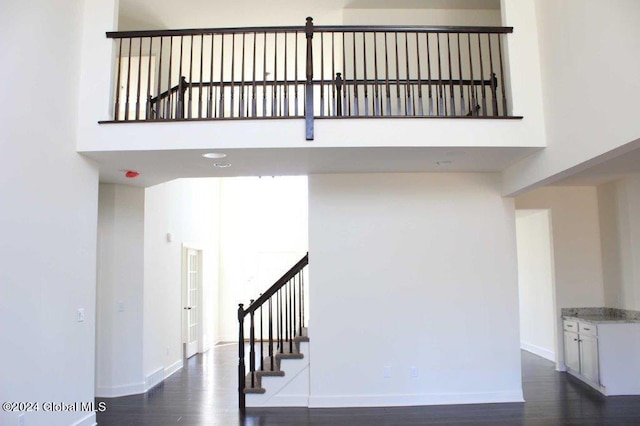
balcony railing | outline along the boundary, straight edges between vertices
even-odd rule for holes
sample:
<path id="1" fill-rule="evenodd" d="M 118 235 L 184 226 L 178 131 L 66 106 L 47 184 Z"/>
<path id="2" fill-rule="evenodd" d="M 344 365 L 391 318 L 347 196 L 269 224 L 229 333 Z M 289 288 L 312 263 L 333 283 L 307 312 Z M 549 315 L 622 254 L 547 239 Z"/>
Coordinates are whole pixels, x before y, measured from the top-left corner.
<path id="1" fill-rule="evenodd" d="M 116 42 L 115 73 L 116 83 L 113 98 L 113 121 L 117 122 L 281 118 L 304 118 L 307 124 L 306 137 L 313 140 L 313 118 L 408 117 L 509 118 L 509 96 L 505 89 L 504 35 L 514 30 L 509 27 L 343 26 L 314 26 L 310 17 L 305 26 L 118 32 L 106 33 Z"/>

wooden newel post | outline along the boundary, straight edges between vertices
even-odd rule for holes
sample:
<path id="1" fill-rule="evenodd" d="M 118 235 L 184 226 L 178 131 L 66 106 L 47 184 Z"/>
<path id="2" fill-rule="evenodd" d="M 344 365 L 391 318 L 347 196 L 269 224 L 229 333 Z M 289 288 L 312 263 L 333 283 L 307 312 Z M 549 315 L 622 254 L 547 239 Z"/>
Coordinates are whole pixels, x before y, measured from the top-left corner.
<path id="1" fill-rule="evenodd" d="M 306 140 L 314 140 L 314 114 L 313 107 L 314 103 L 313 94 L 313 54 L 312 50 L 313 28 L 313 19 L 307 16 L 305 30 L 307 45 L 306 68 L 305 99 L 305 116 Z"/>
<path id="2" fill-rule="evenodd" d="M 188 85 L 185 77 L 181 76 L 179 81 L 178 100 L 178 109 L 177 114 L 179 114 L 179 118 L 184 118 L 185 106 L 185 93 L 187 89 Z M 168 95 L 170 96 L 171 87 L 169 89 Z"/>
<path id="3" fill-rule="evenodd" d="M 245 367 L 244 360 L 245 356 L 244 351 L 244 313 L 243 304 L 239 304 L 238 312 L 239 330 L 239 339 L 238 343 L 239 347 L 238 378 L 238 386 L 239 408 L 242 414 L 245 412 L 245 396 L 244 392 L 245 386 Z"/>
<path id="4" fill-rule="evenodd" d="M 336 73 L 335 82 L 337 96 L 336 109 L 336 115 L 338 116 L 342 116 L 342 95 L 341 97 L 343 82 L 342 75 L 340 72 Z"/>

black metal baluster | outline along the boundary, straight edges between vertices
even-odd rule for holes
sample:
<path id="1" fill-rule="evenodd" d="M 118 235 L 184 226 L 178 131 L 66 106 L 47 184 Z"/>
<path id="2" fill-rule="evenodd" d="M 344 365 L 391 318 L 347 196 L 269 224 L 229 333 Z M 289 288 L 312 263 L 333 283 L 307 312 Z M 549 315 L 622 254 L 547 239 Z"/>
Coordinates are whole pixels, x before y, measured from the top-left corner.
<path id="1" fill-rule="evenodd" d="M 263 334 L 263 307 L 264 303 L 263 302 L 260 306 L 260 370 L 264 372 L 264 349 L 263 345 L 264 341 Z"/>
<path id="2" fill-rule="evenodd" d="M 129 38 L 129 45 L 127 73 L 126 93 L 125 104 L 125 108 L 124 115 L 125 121 L 129 121 L 129 113 L 130 91 L 130 86 L 131 64 L 131 58 L 132 42 L 132 38 Z"/>
<path id="3" fill-rule="evenodd" d="M 358 86 L 357 81 L 357 66 L 356 59 L 357 55 L 356 42 L 356 33 L 354 32 L 352 33 L 353 37 L 352 43 L 353 47 L 353 77 L 354 105 L 353 109 L 355 117 L 359 116 Z"/>
<path id="4" fill-rule="evenodd" d="M 498 116 L 498 111 L 497 90 L 496 86 L 497 80 L 494 72 L 493 61 L 491 34 L 487 32 L 487 36 L 489 51 L 489 56 L 491 79 L 492 106 L 493 116 Z"/>
<path id="5" fill-rule="evenodd" d="M 207 115 L 209 119 L 215 117 L 214 110 L 214 88 L 213 84 L 214 66 L 214 48 L 215 34 L 212 33 L 211 36 L 210 61 L 209 83 L 208 104 Z"/>
<path id="6" fill-rule="evenodd" d="M 453 77 L 452 72 L 451 52 L 450 41 L 450 33 L 447 33 L 447 47 L 448 57 L 449 77 L 450 99 L 450 109 L 451 115 L 456 116 L 456 111 L 454 93 Z"/>
<path id="7" fill-rule="evenodd" d="M 224 83 L 224 57 L 225 59 L 224 50 L 224 41 L 225 35 L 223 32 L 221 35 L 221 44 L 220 67 L 220 96 L 218 112 L 218 118 L 224 118 L 225 114 L 224 113 L 224 97 L 225 92 Z"/>
<path id="8" fill-rule="evenodd" d="M 502 115 L 506 117 L 508 113 L 507 108 L 506 89 L 504 81 L 504 73 L 502 53 L 502 42 L 501 44 L 502 35 L 498 33 L 498 44 L 499 54 L 500 76 L 501 80 L 502 104 L 502 108 L 503 106 Z"/>
<path id="9" fill-rule="evenodd" d="M 238 387 L 239 407 L 240 411 L 244 413 L 245 409 L 245 396 L 244 391 L 246 383 L 245 380 L 245 370 L 244 337 L 244 313 L 243 304 L 239 304 L 238 312 L 239 330 L 239 335 L 238 344 L 239 348 L 238 365 Z"/>
<path id="10" fill-rule="evenodd" d="M 346 86 L 347 82 L 346 80 L 348 76 L 346 68 L 347 64 L 346 59 L 346 41 L 345 43 L 346 34 L 344 31 L 342 34 L 342 50 L 343 62 L 342 60 L 344 82 L 345 86 L 343 92 L 343 97 L 342 102 L 343 104 L 341 109 L 343 113 L 347 113 L 347 115 L 350 115 L 349 105 L 348 103 L 349 101 L 347 97 L 347 88 Z"/>
<path id="11" fill-rule="evenodd" d="M 390 89 L 389 78 L 389 72 L 388 49 L 387 34 L 385 31 L 384 35 L 385 45 L 385 80 L 386 88 L 387 112 L 387 116 L 393 115 L 391 109 Z"/>
<path id="12" fill-rule="evenodd" d="M 274 372 L 274 365 L 273 342 L 273 332 L 272 309 L 272 302 L 273 296 L 268 299 L 269 328 L 269 342 L 268 351 L 270 362 L 270 370 Z"/>
<path id="13" fill-rule="evenodd" d="M 139 42 L 138 68 L 137 85 L 136 107 L 135 108 L 135 121 L 139 120 L 140 106 L 141 82 L 142 57 L 142 37 L 138 38 Z"/>
<path id="14" fill-rule="evenodd" d="M 263 107 L 263 117 L 267 117 L 267 89 L 266 85 L 267 73 L 266 69 L 267 53 L 267 34 L 265 31 L 264 36 L 263 61 L 263 103 L 262 101 Z"/>
<path id="15" fill-rule="evenodd" d="M 274 117 L 278 116 L 278 111 L 277 104 L 278 106 L 277 97 L 278 82 L 277 78 L 278 76 L 277 55 L 277 37 L 278 33 L 276 31 L 274 34 L 274 76 L 272 90 L 272 101 L 271 112 L 272 112 L 271 116 Z"/>
<path id="16" fill-rule="evenodd" d="M 151 119 L 151 65 L 152 51 L 153 37 L 149 37 L 149 47 L 147 79 L 147 95 L 146 97 L 147 101 L 145 109 L 145 116 L 147 120 Z"/>
<path id="17" fill-rule="evenodd" d="M 436 33 L 437 46 L 438 66 L 438 97 L 437 112 L 439 116 L 445 116 L 447 115 L 445 102 L 444 101 L 443 87 L 442 78 L 441 57 L 440 40 L 440 33 Z"/>
<path id="18" fill-rule="evenodd" d="M 373 36 L 374 44 L 373 42 L 374 58 L 374 77 L 375 81 L 374 88 L 374 116 L 379 116 L 381 112 L 380 113 L 381 106 L 380 104 L 378 72 L 377 43 L 378 33 L 373 31 Z"/>
<path id="19" fill-rule="evenodd" d="M 204 34 L 200 34 L 200 76 L 199 74 L 200 80 L 198 86 L 198 118 L 202 118 L 202 79 L 203 81 L 202 75 L 204 67 Z"/>
<path id="20" fill-rule="evenodd" d="M 246 33 L 242 32 L 242 51 L 241 74 L 241 86 L 239 104 L 239 115 L 241 119 L 247 116 L 245 106 L 245 60 L 246 54 L 245 56 L 246 42 Z"/>
<path id="21" fill-rule="evenodd" d="M 336 114 L 338 117 L 342 116 L 342 92 L 343 80 L 340 72 L 336 73 L 335 83 L 337 99 L 336 110 L 337 108 Z"/>
<path id="22" fill-rule="evenodd" d="M 486 88 L 485 87 L 484 75 L 483 62 L 481 40 L 481 34 L 477 33 L 479 50 L 480 72 L 481 87 L 482 103 L 482 110 L 483 116 L 487 116 Z"/>
<path id="23" fill-rule="evenodd" d="M 367 68 L 367 64 L 366 41 L 366 32 L 362 32 L 363 57 L 363 61 L 364 67 L 363 65 L 364 85 L 364 98 L 365 116 L 369 116 L 368 92 Z"/>
<path id="24" fill-rule="evenodd" d="M 418 112 L 417 112 L 419 116 L 424 116 L 424 112 L 422 92 L 421 69 L 420 57 L 419 34 L 420 33 L 416 32 L 416 52 L 417 66 L 418 88 Z"/>
<path id="25" fill-rule="evenodd" d="M 178 76 L 179 80 L 179 86 L 178 101 L 176 107 L 177 108 L 176 117 L 181 119 L 184 118 L 185 107 L 184 96 L 184 91 L 183 82 L 184 81 L 182 66 L 183 68 L 183 61 L 184 39 L 181 35 L 180 40 L 179 70 Z"/>
<path id="26" fill-rule="evenodd" d="M 332 67 L 331 76 L 336 76 L 335 67 L 335 32 L 331 32 L 331 41 L 332 45 L 331 50 L 331 58 Z M 329 114 L 335 116 L 337 115 L 336 89 L 335 84 L 337 80 L 334 80 L 332 86 L 332 97 L 331 101 L 332 105 L 332 111 L 329 111 Z"/>
<path id="27" fill-rule="evenodd" d="M 252 86 L 251 115 L 254 119 L 257 115 L 257 109 L 256 86 L 256 52 L 257 36 L 257 32 L 254 31 L 253 36 L 253 58 L 252 65 L 253 63 L 252 82 Z"/>
<path id="28" fill-rule="evenodd" d="M 285 42 L 284 40 L 284 85 L 283 92 L 284 90 L 283 99 L 283 115 L 287 118 L 289 115 L 289 111 L 288 88 L 288 45 L 288 33 L 286 31 L 284 35 Z"/>
<path id="29" fill-rule="evenodd" d="M 475 85 L 473 69 L 473 59 L 471 45 L 471 33 L 467 33 L 468 37 L 469 60 L 470 62 L 470 80 L 471 84 L 470 89 L 470 97 L 469 99 L 471 103 L 470 106 L 469 111 L 467 115 L 473 116 L 477 115 L 477 108 L 476 110 L 477 103 L 475 95 Z"/>
<path id="30" fill-rule="evenodd" d="M 282 288 L 278 292 L 278 297 L 279 325 L 278 329 L 279 339 L 279 350 L 282 355 L 284 346 L 284 337 L 285 335 L 283 327 L 284 326 L 283 321 L 283 311 L 284 309 L 282 297 Z"/>
<path id="31" fill-rule="evenodd" d="M 299 86 L 298 88 L 299 83 L 298 72 L 299 68 L 298 55 L 298 41 L 299 35 L 297 30 L 294 34 L 295 36 L 295 41 L 294 45 L 295 49 L 295 53 L 294 60 L 295 64 L 294 83 L 294 116 L 297 117 L 299 116 L 299 101 L 298 94 Z"/>
<path id="32" fill-rule="evenodd" d="M 407 31 L 405 34 L 405 56 L 406 78 L 405 101 L 405 115 L 412 116 L 410 115 L 415 115 L 412 107 L 411 88 L 410 76 L 409 59 L 409 51 L 408 42 L 409 34 Z"/>
<path id="33" fill-rule="evenodd" d="M 399 64 L 398 41 L 398 34 L 399 33 L 395 32 L 395 54 L 396 76 L 396 88 L 397 106 L 397 110 L 396 115 L 402 115 L 402 107 L 400 89 L 400 83 Z"/>
<path id="34" fill-rule="evenodd" d="M 114 112 L 114 120 L 117 121 L 119 120 L 120 96 L 120 87 L 122 63 L 121 64 L 122 56 L 122 47 L 123 41 L 122 37 L 119 41 L 118 65 L 116 83 L 115 103 Z"/>
<path id="35" fill-rule="evenodd" d="M 230 103 L 229 101 L 230 110 L 229 117 L 234 119 L 235 115 L 234 107 L 235 105 L 235 46 L 235 33 L 231 33 L 231 67 L 230 90 Z"/>
<path id="36" fill-rule="evenodd" d="M 298 311 L 297 312 L 296 305 L 296 286 L 295 275 L 291 280 L 292 284 L 291 284 L 293 296 L 293 312 L 292 316 L 293 322 L 293 335 L 295 339 L 297 332 L 298 329 L 297 326 L 296 315 Z"/>
<path id="37" fill-rule="evenodd" d="M 190 120 L 192 118 L 192 114 L 193 98 L 192 94 L 193 84 L 193 66 L 194 58 L 193 60 L 194 40 L 194 35 L 191 35 L 190 44 L 189 72 L 188 92 L 188 103 L 187 116 Z"/>
<path id="38" fill-rule="evenodd" d="M 175 104 L 176 102 L 171 103 L 174 97 L 171 91 L 172 85 L 171 80 L 172 58 L 172 52 L 173 38 L 171 35 L 169 38 L 169 65 L 167 75 L 168 75 L 167 82 L 167 89 L 168 97 L 164 111 L 164 116 L 168 119 L 176 118 L 174 114 L 173 116 L 171 112 L 172 110 L 172 104 Z M 162 56 L 162 48 L 160 54 Z M 159 111 L 163 111 L 163 109 L 159 109 Z"/>
<path id="39" fill-rule="evenodd" d="M 458 33 L 457 36 L 458 61 L 459 69 L 458 68 L 459 73 L 460 95 L 460 116 L 466 116 L 465 106 L 464 93 L 463 78 L 462 69 L 461 56 L 460 33 Z"/>
<path id="40" fill-rule="evenodd" d="M 158 100 L 157 106 L 159 111 L 161 111 L 160 106 L 160 100 L 161 100 L 160 96 L 162 92 L 161 89 L 161 81 L 162 67 L 163 45 L 163 37 L 161 36 L 160 35 L 159 54 L 158 75 L 157 91 L 157 95 L 156 99 Z"/>
<path id="41" fill-rule="evenodd" d="M 301 276 L 301 272 L 298 272 L 297 277 L 298 275 L 298 293 L 299 301 L 298 305 L 299 325 L 299 336 L 302 337 L 303 335 L 303 306 L 302 287 Z"/>
<path id="42" fill-rule="evenodd" d="M 325 117 L 324 106 L 325 108 L 324 101 L 324 35 L 323 31 L 320 35 L 320 60 L 321 64 L 320 69 L 321 76 L 320 91 L 320 117 Z"/>
<path id="43" fill-rule="evenodd" d="M 432 87 L 432 78 L 431 69 L 430 54 L 429 37 L 429 33 L 425 33 L 426 38 L 427 56 L 428 78 L 428 90 L 429 106 L 428 111 L 429 109 L 429 116 L 433 116 L 434 110 L 433 106 Z"/>
<path id="44" fill-rule="evenodd" d="M 255 387 L 255 334 L 254 315 L 254 311 L 252 307 L 254 301 L 253 298 L 250 302 L 250 306 L 249 309 L 251 309 L 250 314 L 250 364 L 251 386 L 252 388 Z"/>
<path id="45" fill-rule="evenodd" d="M 305 294 L 304 279 L 304 275 L 303 271 L 300 272 L 301 288 L 301 322 L 303 328 L 305 324 Z"/>
<path id="46" fill-rule="evenodd" d="M 293 353 L 293 324 L 292 320 L 293 316 L 292 304 L 291 279 L 286 285 L 289 302 L 288 305 L 288 329 L 289 349 L 289 353 Z"/>

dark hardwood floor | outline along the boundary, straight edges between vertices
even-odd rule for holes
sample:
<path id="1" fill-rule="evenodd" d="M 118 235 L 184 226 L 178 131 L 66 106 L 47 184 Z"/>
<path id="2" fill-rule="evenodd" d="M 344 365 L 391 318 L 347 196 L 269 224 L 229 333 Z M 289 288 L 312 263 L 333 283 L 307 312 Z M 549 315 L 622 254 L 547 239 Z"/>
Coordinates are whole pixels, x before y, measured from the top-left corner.
<path id="1" fill-rule="evenodd" d="M 527 352 L 523 352 L 523 384 L 526 403 L 412 407 L 333 409 L 249 409 L 245 418 L 241 417 L 237 409 L 236 378 L 237 344 L 217 346 L 205 354 L 192 357 L 183 369 L 172 376 L 161 385 L 145 395 L 97 400 L 107 402 L 107 412 L 97 414 L 99 426 L 122 425 L 248 425 L 254 426 L 321 425 L 377 426 L 434 425 L 640 425 L 640 397 L 605 397 L 565 374 L 556 372 L 552 363 Z"/>

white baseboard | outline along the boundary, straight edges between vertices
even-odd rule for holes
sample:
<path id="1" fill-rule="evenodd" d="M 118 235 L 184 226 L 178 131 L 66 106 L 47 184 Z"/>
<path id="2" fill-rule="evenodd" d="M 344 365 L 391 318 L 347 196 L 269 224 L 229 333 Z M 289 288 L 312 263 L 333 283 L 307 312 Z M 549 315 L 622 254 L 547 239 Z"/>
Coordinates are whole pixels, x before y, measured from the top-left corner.
<path id="1" fill-rule="evenodd" d="M 441 394 L 399 394 L 377 395 L 347 395 L 325 396 L 311 396 L 309 399 L 309 408 L 361 407 L 409 406 L 441 405 L 464 404 L 495 403 L 519 403 L 524 402 L 522 391 L 507 391 L 505 392 L 471 393 Z"/>
<path id="2" fill-rule="evenodd" d="M 96 397 L 111 398 L 131 395 L 143 393 L 147 390 L 144 381 L 139 383 L 129 384 L 125 385 L 113 386 L 98 386 L 96 389 Z"/>
<path id="3" fill-rule="evenodd" d="M 91 412 L 84 417 L 80 420 L 72 424 L 72 426 L 93 426 L 97 425 L 96 416 L 95 412 Z"/>
<path id="4" fill-rule="evenodd" d="M 164 368 L 164 377 L 165 379 L 169 377 L 176 372 L 182 369 L 183 367 L 183 361 L 184 360 L 180 359 L 168 367 Z"/>
<path id="5" fill-rule="evenodd" d="M 525 350 L 555 363 L 555 353 L 545 348 L 538 346 L 525 342 L 521 342 L 521 349 Z"/>

